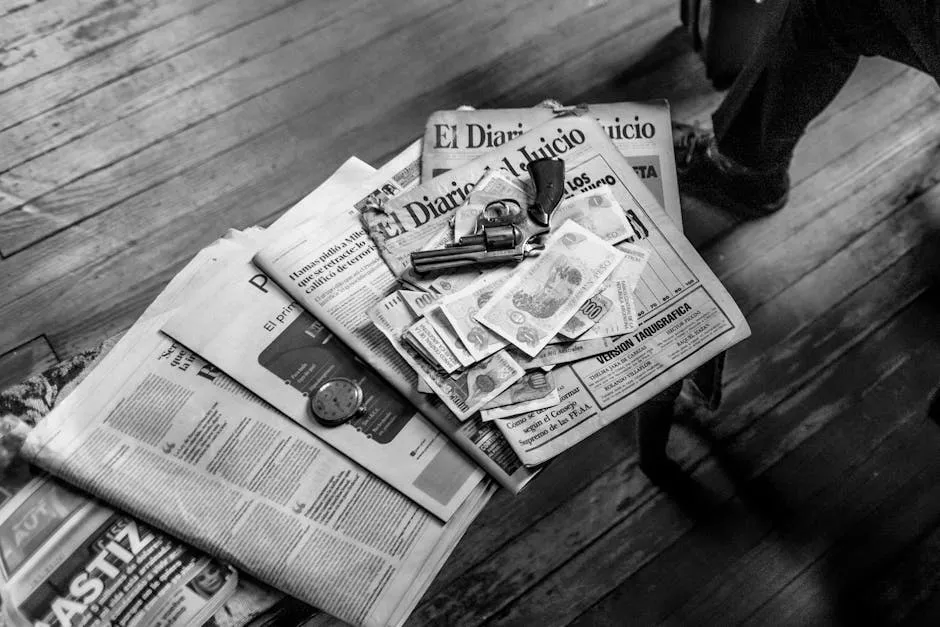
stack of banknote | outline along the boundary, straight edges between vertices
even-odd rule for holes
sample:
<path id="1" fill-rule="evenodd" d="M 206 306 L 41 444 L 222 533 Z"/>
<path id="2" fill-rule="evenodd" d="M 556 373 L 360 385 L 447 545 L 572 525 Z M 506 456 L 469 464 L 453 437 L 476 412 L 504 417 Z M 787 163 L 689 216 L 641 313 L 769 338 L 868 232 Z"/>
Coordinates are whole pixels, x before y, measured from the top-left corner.
<path id="1" fill-rule="evenodd" d="M 399 290 L 374 308 L 373 321 L 418 374 L 419 391 L 438 394 L 462 420 L 479 411 L 484 420 L 509 417 L 552 406 L 561 402 L 551 374 L 553 366 L 608 351 L 615 338 L 638 328 L 633 294 L 649 255 L 645 249 L 625 243 L 634 231 L 609 188 L 602 186 L 563 200 L 552 215 L 552 228 L 539 255 L 519 263 L 417 280 L 426 291 Z M 438 233 L 428 245 L 434 248 L 474 232 L 478 218 L 493 200 L 512 199 L 525 208 L 532 200 L 527 185 L 501 171 L 487 173 L 454 215 L 452 232 Z M 462 390 L 456 399 L 454 390 Z"/>

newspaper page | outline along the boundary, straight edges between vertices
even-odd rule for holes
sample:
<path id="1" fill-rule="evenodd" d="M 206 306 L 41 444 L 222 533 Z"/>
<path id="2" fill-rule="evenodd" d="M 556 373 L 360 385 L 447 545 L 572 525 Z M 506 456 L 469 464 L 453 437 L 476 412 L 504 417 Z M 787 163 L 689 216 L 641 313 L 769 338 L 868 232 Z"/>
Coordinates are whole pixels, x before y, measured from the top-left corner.
<path id="1" fill-rule="evenodd" d="M 218 273 L 197 287 L 202 295 L 181 306 L 162 330 L 232 377 L 320 439 L 340 451 L 444 521 L 450 518 L 484 474 L 463 452 L 339 340 L 251 263 L 255 248 L 250 246 L 250 235 L 222 241 L 216 247 L 221 260 Z M 356 380 L 365 392 L 365 409 L 361 415 L 338 427 L 324 427 L 311 418 L 308 399 L 320 383 L 335 376 Z"/>
<path id="2" fill-rule="evenodd" d="M 387 202 L 383 211 L 371 211 L 363 217 L 387 264 L 397 274 L 408 268 L 410 251 L 447 221 L 455 205 L 453 189 L 467 194 L 487 168 L 501 168 L 516 176 L 522 176 L 529 160 L 544 157 L 560 157 L 566 161 L 566 186 L 569 193 L 581 191 L 583 181 L 602 181 L 610 187 L 635 232 L 627 241 L 648 251 L 649 257 L 633 293 L 639 328 L 627 335 L 610 339 L 614 345 L 606 352 L 555 371 L 563 406 L 496 423 L 526 464 L 541 464 L 637 406 L 714 356 L 751 334 L 736 304 L 685 237 L 670 219 L 597 123 L 586 117 L 562 117 L 502 145 L 484 157 L 447 173 Z"/>
<path id="3" fill-rule="evenodd" d="M 669 107 L 666 99 L 644 102 L 603 103 L 563 107 L 551 100 L 533 108 L 439 111 L 432 114 L 425 126 L 421 181 L 425 182 L 447 171 L 464 165 L 556 116 L 577 112 L 594 118 L 604 129 L 614 144 L 668 215 L 681 230 L 682 222 Z"/>
<path id="4" fill-rule="evenodd" d="M 355 625 L 398 625 L 404 621 L 461 536 L 493 491 L 485 480 L 445 524 L 344 456 L 338 454 L 214 367 L 158 331 L 174 312 L 162 304 L 135 325 L 76 390 L 26 437 L 23 455 L 72 484 L 302 600 Z"/>
<path id="5" fill-rule="evenodd" d="M 14 462 L 15 467 L 6 469 L 0 492 L 0 595 L 4 624 L 14 626 L 67 626 L 82 624 L 154 625 L 164 627 L 200 624 L 210 618 L 234 592 L 239 579 L 236 571 L 125 515 L 117 512 L 46 475 L 37 474 L 20 458 Z"/>
<path id="6" fill-rule="evenodd" d="M 367 310 L 398 288 L 396 279 L 383 262 L 360 222 L 360 212 L 373 210 L 396 196 L 386 192 L 379 203 L 370 202 L 374 195 L 357 192 L 349 196 L 346 202 L 322 209 L 321 219 L 309 222 L 262 248 L 254 262 L 287 292 L 339 337 L 449 437 L 503 486 L 515 493 L 521 490 L 536 473 L 524 466 L 497 429 L 476 417 L 462 422 L 437 399 L 418 392 L 418 377 L 369 319 Z M 399 164 L 384 167 L 362 187 L 367 190 L 383 189 L 397 193 L 402 192 L 394 176 Z M 408 150 L 417 154 L 417 145 Z"/>

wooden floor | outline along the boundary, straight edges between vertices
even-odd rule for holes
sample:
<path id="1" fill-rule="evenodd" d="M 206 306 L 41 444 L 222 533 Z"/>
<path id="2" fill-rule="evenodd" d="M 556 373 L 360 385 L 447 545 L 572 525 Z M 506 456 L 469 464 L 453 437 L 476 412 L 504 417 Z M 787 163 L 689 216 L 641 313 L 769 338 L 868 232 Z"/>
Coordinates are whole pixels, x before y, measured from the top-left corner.
<path id="1" fill-rule="evenodd" d="M 755 335 L 730 353 L 725 404 L 716 415 L 693 415 L 674 433 L 670 449 L 697 481 L 701 493 L 675 500 L 653 486 L 638 472 L 631 424 L 621 420 L 562 457 L 518 498 L 499 493 L 462 541 L 410 621 L 411 625 L 777 625 L 940 624 L 940 427 L 924 419 L 927 397 L 940 380 L 940 297 L 928 285 L 920 221 L 940 206 L 940 91 L 932 79 L 886 61 L 868 60 L 802 142 L 792 170 L 794 185 L 789 208 L 771 218 L 740 226 L 691 200 L 684 207 L 687 230 L 747 315 Z M 459 104 L 528 106 L 548 96 L 568 102 L 668 97 L 675 119 L 705 121 L 718 100 L 680 32 L 675 0 L 512 0 L 7 0 L 0 10 L 0 386 L 18 380 L 126 328 L 187 258 L 229 228 L 269 222 L 353 154 L 377 165 L 419 134 L 429 112 Z"/>

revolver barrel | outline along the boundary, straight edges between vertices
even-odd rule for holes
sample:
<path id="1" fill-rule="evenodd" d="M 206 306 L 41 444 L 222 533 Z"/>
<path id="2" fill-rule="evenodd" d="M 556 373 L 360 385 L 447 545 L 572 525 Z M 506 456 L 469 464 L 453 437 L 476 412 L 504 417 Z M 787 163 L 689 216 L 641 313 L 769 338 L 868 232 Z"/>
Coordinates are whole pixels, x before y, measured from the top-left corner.
<path id="1" fill-rule="evenodd" d="M 515 225 L 486 227 L 479 233 L 461 238 L 458 243 L 441 249 L 411 252 L 411 260 L 414 271 L 419 274 L 454 269 L 467 266 L 486 265 L 511 261 L 518 262 L 524 258 L 524 247 L 526 235 Z"/>

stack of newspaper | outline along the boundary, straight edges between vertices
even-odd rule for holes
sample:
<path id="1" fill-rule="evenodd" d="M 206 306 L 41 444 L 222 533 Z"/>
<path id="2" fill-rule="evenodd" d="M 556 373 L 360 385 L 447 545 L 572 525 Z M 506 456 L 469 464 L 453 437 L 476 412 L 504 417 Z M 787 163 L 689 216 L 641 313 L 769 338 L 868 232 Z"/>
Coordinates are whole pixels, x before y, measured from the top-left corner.
<path id="1" fill-rule="evenodd" d="M 377 171 L 354 158 L 270 227 L 232 231 L 196 255 L 85 381 L 29 435 L 23 449 L 30 459 L 85 491 L 351 624 L 402 624 L 494 489 L 494 482 L 516 493 L 538 474 L 539 465 L 602 427 L 750 333 L 737 307 L 681 233 L 668 107 L 662 102 L 434 113 L 423 137 Z M 410 271 L 409 252 L 442 245 L 471 230 L 481 207 L 497 196 L 528 204 L 532 191 L 525 164 L 546 155 L 565 159 L 567 198 L 558 206 L 544 254 L 519 266 L 422 278 Z M 363 390 L 363 412 L 347 424 L 329 429 L 311 418 L 308 399 L 320 384 L 336 377 L 354 379 Z M 62 594 L 83 595 L 77 587 Z"/>

